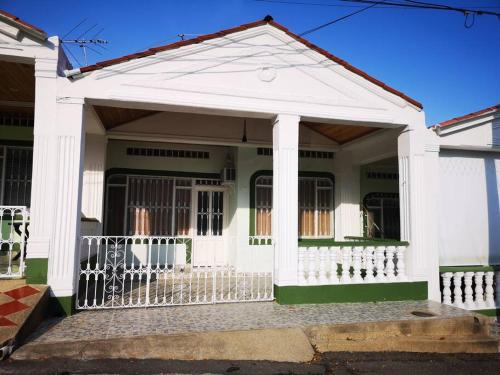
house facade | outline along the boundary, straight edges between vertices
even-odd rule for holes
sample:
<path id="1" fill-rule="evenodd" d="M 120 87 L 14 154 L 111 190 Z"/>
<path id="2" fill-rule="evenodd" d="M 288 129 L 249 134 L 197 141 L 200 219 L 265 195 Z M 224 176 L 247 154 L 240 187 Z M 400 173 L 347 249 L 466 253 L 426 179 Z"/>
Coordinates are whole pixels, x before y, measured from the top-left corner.
<path id="1" fill-rule="evenodd" d="M 8 234 L 3 242 L 6 277 L 13 274 L 13 257 L 19 262 L 17 276 L 25 276 L 29 282 L 49 284 L 54 302 L 64 313 L 82 309 L 275 300 L 279 303 L 306 303 L 420 299 L 441 300 L 440 274 L 439 219 L 434 210 L 439 204 L 440 138 L 426 128 L 423 105 L 289 31 L 271 18 L 74 70 L 68 63 L 56 38 L 32 37 L 30 26 L 10 15 L 1 14 L 0 37 L 17 48 L 0 46 L 1 74 L 12 78 L 2 91 L 1 113 L 8 121 L 2 124 L 2 231 Z M 19 126 L 21 117 L 10 108 L 30 108 L 33 120 L 28 126 Z M 30 98 L 16 98 L 18 92 L 30 93 Z M 20 76 L 20 67 L 33 74 Z"/>

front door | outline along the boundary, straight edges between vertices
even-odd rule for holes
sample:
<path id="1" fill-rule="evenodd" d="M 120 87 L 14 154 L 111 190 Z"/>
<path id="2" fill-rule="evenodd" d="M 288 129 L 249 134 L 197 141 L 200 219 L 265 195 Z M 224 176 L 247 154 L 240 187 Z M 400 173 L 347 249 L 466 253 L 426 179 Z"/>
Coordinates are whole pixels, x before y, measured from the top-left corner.
<path id="1" fill-rule="evenodd" d="M 225 222 L 224 214 L 225 206 L 223 189 L 219 188 L 204 188 L 194 189 L 193 194 L 194 194 L 193 201 L 195 209 L 193 212 L 194 216 L 193 220 L 194 226 L 193 266 L 210 266 L 223 265 L 225 256 L 224 245 L 224 230 Z"/>

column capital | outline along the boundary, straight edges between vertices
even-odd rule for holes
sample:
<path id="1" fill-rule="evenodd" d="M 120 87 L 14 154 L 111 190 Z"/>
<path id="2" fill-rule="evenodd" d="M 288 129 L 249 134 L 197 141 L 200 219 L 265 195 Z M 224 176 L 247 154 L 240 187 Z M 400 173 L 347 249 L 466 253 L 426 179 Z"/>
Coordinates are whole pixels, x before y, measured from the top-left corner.
<path id="1" fill-rule="evenodd" d="M 273 120 L 273 125 L 277 123 L 296 123 L 300 122 L 301 116 L 300 116 L 296 114 L 276 114 Z"/>
<path id="2" fill-rule="evenodd" d="M 57 73 L 58 59 L 55 57 L 35 57 L 35 78 L 57 78 Z"/>

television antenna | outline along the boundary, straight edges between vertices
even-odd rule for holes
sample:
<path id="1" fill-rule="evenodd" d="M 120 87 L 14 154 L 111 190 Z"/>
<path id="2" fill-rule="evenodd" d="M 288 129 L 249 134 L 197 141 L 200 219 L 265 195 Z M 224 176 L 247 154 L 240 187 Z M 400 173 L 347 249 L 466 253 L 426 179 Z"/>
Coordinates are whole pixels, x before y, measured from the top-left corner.
<path id="1" fill-rule="evenodd" d="M 98 25 L 97 23 L 88 28 L 75 37 L 69 38 L 70 34 L 74 33 L 78 29 L 87 22 L 87 19 L 83 19 L 61 38 L 61 43 L 67 52 L 78 65 L 82 66 L 79 60 L 68 46 L 78 46 L 83 54 L 84 66 L 88 65 L 88 52 L 91 51 L 101 56 L 103 51 L 99 51 L 97 47 L 106 50 L 105 45 L 109 43 L 108 41 L 99 37 L 105 27 L 101 28 L 96 32 L 90 38 L 86 38 L 86 35 L 91 31 L 95 29 Z"/>

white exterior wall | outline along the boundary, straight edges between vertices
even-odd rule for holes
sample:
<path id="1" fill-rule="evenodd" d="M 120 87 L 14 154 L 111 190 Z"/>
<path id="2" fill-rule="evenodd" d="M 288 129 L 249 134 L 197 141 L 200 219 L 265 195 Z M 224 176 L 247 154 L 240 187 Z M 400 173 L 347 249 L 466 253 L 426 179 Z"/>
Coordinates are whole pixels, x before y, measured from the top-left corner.
<path id="1" fill-rule="evenodd" d="M 439 195 L 439 210 L 440 216 L 439 231 L 440 265 L 444 266 L 500 264 L 500 154 L 459 150 L 442 150 L 440 154 L 440 165 L 441 183 Z"/>

